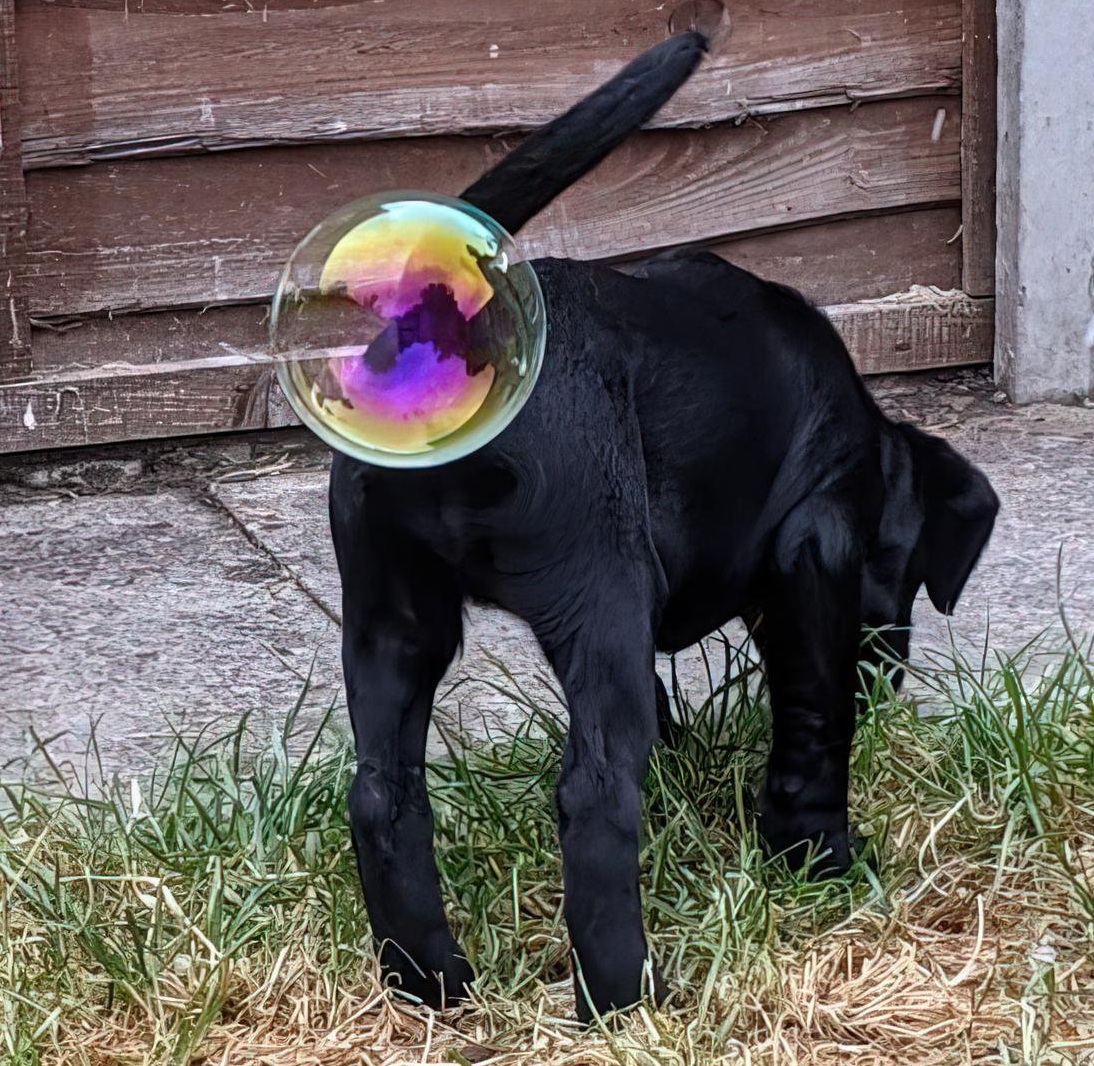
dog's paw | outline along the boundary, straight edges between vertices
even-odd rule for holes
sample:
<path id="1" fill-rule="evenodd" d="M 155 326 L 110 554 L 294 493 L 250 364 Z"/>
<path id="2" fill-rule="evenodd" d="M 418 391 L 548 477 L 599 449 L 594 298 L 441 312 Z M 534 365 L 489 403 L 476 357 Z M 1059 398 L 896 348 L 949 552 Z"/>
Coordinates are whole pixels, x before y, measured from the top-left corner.
<path id="1" fill-rule="evenodd" d="M 576 1012 L 580 1023 L 589 1024 L 597 1017 L 602 1017 L 612 1012 L 625 1013 L 650 1000 L 659 1008 L 669 1000 L 672 990 L 663 978 L 659 969 L 655 965 L 652 969 L 652 989 L 651 984 L 651 973 L 648 969 L 637 984 L 633 981 L 615 982 L 600 982 L 597 987 L 589 988 L 582 976 L 575 974 Z"/>
<path id="2" fill-rule="evenodd" d="M 420 961 L 411 959 L 405 952 L 390 944 L 385 944 L 381 954 L 381 966 L 386 985 L 437 1010 L 456 1005 L 467 999 L 469 990 L 475 979 L 475 974 L 467 959 L 459 953 L 454 941 L 446 950 L 426 953 L 427 957 Z"/>
<path id="3" fill-rule="evenodd" d="M 854 861 L 846 833 L 822 833 L 812 834 L 804 838 L 799 834 L 789 834 L 785 837 L 771 836 L 764 832 L 764 839 L 769 855 L 782 860 L 791 871 L 804 870 L 811 880 L 823 880 L 841 876 L 849 870 Z"/>
<path id="4" fill-rule="evenodd" d="M 819 880 L 841 876 L 849 870 L 854 860 L 851 837 L 847 827 L 846 816 L 835 815 L 829 818 L 804 818 L 799 814 L 786 814 L 768 804 L 758 818 L 758 826 L 768 854 L 782 859 L 790 870 L 806 870 L 810 879 Z"/>

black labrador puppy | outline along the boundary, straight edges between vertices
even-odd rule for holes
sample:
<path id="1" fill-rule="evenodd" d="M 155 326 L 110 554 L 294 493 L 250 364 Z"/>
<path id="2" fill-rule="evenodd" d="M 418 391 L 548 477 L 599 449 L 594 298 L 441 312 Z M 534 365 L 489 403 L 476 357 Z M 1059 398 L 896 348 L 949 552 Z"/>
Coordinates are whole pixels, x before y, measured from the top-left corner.
<path id="1" fill-rule="evenodd" d="M 329 511 L 344 595 L 343 663 L 359 766 L 348 797 L 352 831 L 367 908 L 383 967 L 406 990 L 433 1006 L 458 999 L 474 976 L 446 922 L 432 850 L 432 818 L 422 763 L 435 688 L 460 646 L 462 606 L 470 598 L 497 604 L 528 621 L 565 690 L 571 724 L 557 791 L 567 927 L 580 969 L 578 1015 L 624 1007 L 641 998 L 647 953 L 639 889 L 639 836 L 643 782 L 665 698 L 654 671 L 654 650 L 681 650 L 739 615 L 758 625 L 772 699 L 773 736 L 760 825 L 770 848 L 801 864 L 810 848 L 825 850 L 830 871 L 848 867 L 848 767 L 863 627 L 890 627 L 888 651 L 906 657 L 912 600 L 923 583 L 939 611 L 952 609 L 990 534 L 999 503 L 986 478 L 944 442 L 884 418 L 861 383 L 841 339 L 825 317 L 796 294 L 699 251 L 651 259 L 630 276 L 605 266 L 562 260 L 535 262 L 548 308 L 549 335 L 544 367 L 534 395 L 510 427 L 479 453 L 436 469 L 391 471 L 334 456 Z M 698 63 L 705 39 L 692 32 L 666 41 L 522 146 L 463 195 L 513 231 L 657 110 Z"/>

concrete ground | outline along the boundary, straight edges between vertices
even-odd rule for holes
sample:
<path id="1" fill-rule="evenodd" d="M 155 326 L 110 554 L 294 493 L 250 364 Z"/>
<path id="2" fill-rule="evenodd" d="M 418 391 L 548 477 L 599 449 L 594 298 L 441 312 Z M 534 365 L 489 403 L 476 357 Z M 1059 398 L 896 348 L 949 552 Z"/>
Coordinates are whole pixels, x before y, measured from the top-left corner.
<path id="1" fill-rule="evenodd" d="M 43 766 L 39 744 L 56 760 L 83 768 L 90 735 L 95 732 L 104 773 L 148 773 L 171 735 L 227 731 L 246 713 L 258 739 L 269 735 L 304 692 L 302 724 L 313 724 L 333 702 L 337 722 L 343 722 L 338 646 L 339 586 L 325 526 L 325 450 L 302 430 L 242 437 L 137 445 L 0 459 L 0 779 Z M 1045 628 L 1061 640 L 1060 605 L 1076 631 L 1094 634 L 1094 409 L 1040 406 L 1016 408 L 998 400 L 986 371 L 873 379 L 871 386 L 887 411 L 946 436 L 987 471 L 1004 502 L 995 536 L 953 619 L 953 637 L 968 650 L 977 649 L 989 631 L 991 648 L 1012 652 Z M 465 654 L 442 687 L 437 719 L 481 735 L 526 713 L 512 695 L 515 683 L 534 701 L 557 707 L 551 675 L 524 625 L 497 610 L 470 610 Z M 916 656 L 950 645 L 947 624 L 922 600 L 917 617 Z M 694 700 L 710 689 L 703 657 L 695 650 L 677 658 L 683 685 Z"/>

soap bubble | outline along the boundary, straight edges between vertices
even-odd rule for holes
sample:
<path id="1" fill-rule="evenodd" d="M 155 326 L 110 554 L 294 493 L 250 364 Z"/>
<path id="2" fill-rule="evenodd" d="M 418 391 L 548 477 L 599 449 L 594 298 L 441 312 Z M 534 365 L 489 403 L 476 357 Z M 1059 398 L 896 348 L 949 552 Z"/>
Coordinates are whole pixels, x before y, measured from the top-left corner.
<path id="1" fill-rule="evenodd" d="M 415 191 L 372 196 L 344 206 L 314 228 L 293 252 L 277 286 L 271 315 L 271 340 L 280 386 L 301 420 L 331 446 L 365 462 L 392 467 L 435 466 L 464 456 L 490 441 L 510 423 L 531 394 L 542 362 L 546 333 L 545 309 L 539 282 L 529 264 L 515 260 L 513 239 L 488 216 L 459 200 Z"/>

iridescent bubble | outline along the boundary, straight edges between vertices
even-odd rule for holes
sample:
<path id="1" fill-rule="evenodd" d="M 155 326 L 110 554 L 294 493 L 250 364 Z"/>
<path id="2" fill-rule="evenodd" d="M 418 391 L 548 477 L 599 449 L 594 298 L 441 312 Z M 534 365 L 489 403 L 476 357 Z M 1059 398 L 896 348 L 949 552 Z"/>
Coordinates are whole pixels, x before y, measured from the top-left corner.
<path id="1" fill-rule="evenodd" d="M 459 458 L 489 442 L 512 420 L 529 397 L 541 365 L 547 332 L 540 284 L 529 264 L 515 259 L 512 238 L 488 216 L 459 200 L 415 191 L 368 197 L 343 207 L 314 228 L 296 248 L 282 274 L 272 304 L 271 339 L 280 387 L 303 422 L 332 446 L 368 463 L 396 467 L 433 466 Z"/>

